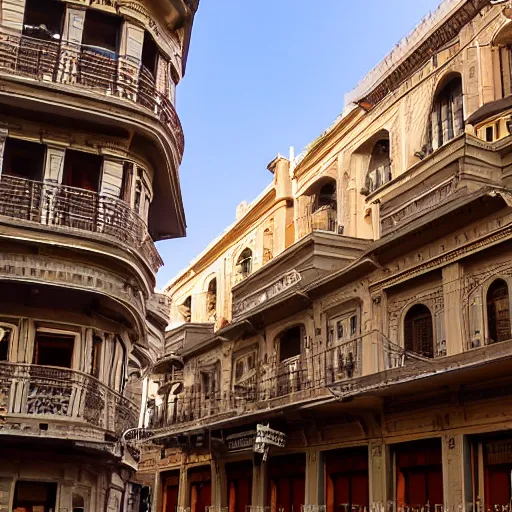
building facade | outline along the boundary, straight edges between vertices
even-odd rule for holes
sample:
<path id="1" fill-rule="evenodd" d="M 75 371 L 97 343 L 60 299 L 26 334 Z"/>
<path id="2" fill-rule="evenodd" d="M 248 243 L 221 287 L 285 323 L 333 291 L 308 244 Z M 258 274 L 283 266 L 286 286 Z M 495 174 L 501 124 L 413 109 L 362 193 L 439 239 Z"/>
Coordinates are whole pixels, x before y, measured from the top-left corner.
<path id="1" fill-rule="evenodd" d="M 147 499 L 132 479 L 140 454 L 124 434 L 139 426 L 143 375 L 162 351 L 169 312 L 169 298 L 154 293 L 156 273 L 162 262 L 153 242 L 184 235 L 185 223 L 177 170 L 184 150 L 183 134 L 174 105 L 176 86 L 183 75 L 197 0 L 0 0 L 0 285 L 2 292 L 0 319 L 0 510 L 23 512 L 107 512 L 138 511 L 141 500 Z"/>
<path id="2" fill-rule="evenodd" d="M 165 290 L 171 301 L 171 330 L 166 333 L 165 350 L 147 379 L 143 400 L 146 404 L 138 479 L 153 491 L 153 510 L 203 512 L 205 506 L 227 507 L 230 512 L 245 512 L 248 507 L 272 511 L 322 510 L 340 512 L 355 510 L 509 510 L 512 482 L 511 367 L 512 204 L 511 200 L 512 90 L 511 85 L 512 9 L 508 1 L 445 0 L 438 9 L 422 21 L 345 99 L 344 113 L 300 155 L 276 158 L 269 166 L 275 180 L 254 203 L 239 206 L 236 222 L 198 256 Z"/>

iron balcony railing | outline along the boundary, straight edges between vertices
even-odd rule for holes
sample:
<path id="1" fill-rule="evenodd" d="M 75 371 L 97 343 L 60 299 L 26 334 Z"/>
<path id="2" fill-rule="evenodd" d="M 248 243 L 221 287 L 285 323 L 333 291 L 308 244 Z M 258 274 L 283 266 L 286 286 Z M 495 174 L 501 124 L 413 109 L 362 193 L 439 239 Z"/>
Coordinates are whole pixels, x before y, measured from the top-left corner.
<path id="1" fill-rule="evenodd" d="M 115 97 L 140 105 L 157 117 L 176 142 L 178 152 L 181 159 L 184 148 L 184 140 L 182 128 L 175 109 L 170 99 L 157 89 L 155 76 L 138 61 L 126 56 L 119 56 L 112 52 L 84 45 L 79 45 L 66 41 L 61 42 L 47 41 L 20 35 L 0 26 L 0 72 L 32 78 L 37 80 L 87 88 L 101 95 Z"/>
<path id="2" fill-rule="evenodd" d="M 103 237 L 120 242 L 139 251 L 144 258 L 155 272 L 161 267 L 162 261 L 142 219 L 129 205 L 122 200 L 90 191 L 49 182 L 40 182 L 3 174 L 0 179 L 0 215 L 11 218 L 63 229 L 70 229 L 97 234 Z"/>
<path id="3" fill-rule="evenodd" d="M 361 376 L 362 372 L 363 337 L 361 336 L 315 354 L 309 348 L 301 356 L 280 362 L 276 356 L 258 367 L 255 373 L 245 380 L 241 379 L 235 384 L 232 391 L 226 392 L 215 390 L 204 393 L 199 384 L 184 387 L 183 393 L 176 396 L 166 395 L 159 406 L 150 412 L 150 427 L 155 428 L 195 421 L 224 414 L 276 403 L 283 399 L 289 401 L 294 396 L 308 397 L 332 383 Z"/>
<path id="4" fill-rule="evenodd" d="M 138 425 L 138 407 L 125 397 L 102 383 L 90 375 L 70 369 L 17 363 L 0 362 L 0 408 L 3 416 L 27 416 L 47 420 L 59 420 L 66 419 L 100 428 L 120 436 L 125 431 Z"/>
<path id="5" fill-rule="evenodd" d="M 363 376 L 363 349 L 368 364 L 373 368 L 369 373 L 377 373 L 403 367 L 418 360 L 426 361 L 421 356 L 407 351 L 390 341 L 380 331 L 372 331 L 318 351 L 306 346 L 301 355 L 281 362 L 275 357 L 259 364 L 247 379 L 239 378 L 229 391 L 215 389 L 205 392 L 201 387 L 199 375 L 194 380 L 194 384 L 176 388 L 182 390 L 179 394 L 161 394 L 161 404 L 149 409 L 150 429 L 168 428 L 199 421 L 206 424 L 220 419 L 272 407 L 278 408 L 284 405 L 318 396 L 330 385 L 345 382 L 357 386 L 357 378 Z"/>

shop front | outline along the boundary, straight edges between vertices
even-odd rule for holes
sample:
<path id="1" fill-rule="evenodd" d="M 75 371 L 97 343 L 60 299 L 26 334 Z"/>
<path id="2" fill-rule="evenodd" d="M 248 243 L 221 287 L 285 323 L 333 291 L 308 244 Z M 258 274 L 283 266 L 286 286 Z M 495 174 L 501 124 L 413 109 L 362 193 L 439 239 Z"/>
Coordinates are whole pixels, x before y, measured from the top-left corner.
<path id="1" fill-rule="evenodd" d="M 191 468 L 188 472 L 188 479 L 190 487 L 190 512 L 204 512 L 206 508 L 212 505 L 211 501 L 212 491 L 211 469 L 210 466 L 201 466 L 203 467 Z"/>
<path id="2" fill-rule="evenodd" d="M 305 454 L 292 454 L 294 455 L 279 456 L 271 457 L 268 462 L 269 486 L 269 492 L 271 512 L 301 512 L 301 507 L 305 502 L 305 474 L 306 458 Z"/>
<path id="3" fill-rule="evenodd" d="M 229 512 L 246 512 L 248 506 L 250 506 L 252 501 L 252 489 L 253 467 L 252 460 L 227 463 L 225 467 L 226 471 L 228 498 Z"/>

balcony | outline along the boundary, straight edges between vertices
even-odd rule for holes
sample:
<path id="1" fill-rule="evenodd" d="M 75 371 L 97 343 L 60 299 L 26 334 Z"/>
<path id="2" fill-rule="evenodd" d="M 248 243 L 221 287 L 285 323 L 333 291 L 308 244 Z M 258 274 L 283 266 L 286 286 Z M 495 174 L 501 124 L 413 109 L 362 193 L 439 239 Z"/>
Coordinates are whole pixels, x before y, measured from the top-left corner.
<path id="1" fill-rule="evenodd" d="M 233 302 L 232 315 L 234 323 L 250 316 L 264 312 L 281 303 L 286 299 L 291 299 L 290 308 L 295 298 L 299 302 L 306 298 L 302 290 L 317 279 L 330 274 L 337 270 L 347 267 L 362 255 L 369 242 L 364 240 L 323 232 L 314 232 L 294 244 L 257 271 L 247 277 L 233 288 Z M 233 325 L 219 331 L 224 334 L 225 329 L 231 329 Z M 287 313 L 286 308 L 281 308 L 283 315 Z"/>
<path id="2" fill-rule="evenodd" d="M 89 233 L 104 239 L 122 244 L 131 250 L 137 250 L 155 273 L 162 264 L 160 257 L 143 221 L 124 201 L 82 189 L 46 182 L 33 181 L 13 176 L 3 175 L 0 179 L 0 216 L 49 227 L 56 231 L 71 232 L 83 235 Z"/>
<path id="3" fill-rule="evenodd" d="M 30 78 L 32 79 L 86 89 L 102 96 L 118 98 L 142 107 L 158 118 L 166 130 L 176 142 L 179 157 L 183 156 L 184 144 L 183 131 L 175 109 L 171 101 L 157 90 L 155 80 L 152 74 L 137 62 L 132 62 L 128 58 L 87 46 L 74 45 L 69 42 L 58 43 L 14 34 L 0 26 L 0 73 Z"/>
<path id="4" fill-rule="evenodd" d="M 324 206 L 302 217 L 297 220 L 297 227 L 299 236 L 304 236 L 315 231 L 324 231 L 342 234 L 342 229 L 338 227 L 337 218 L 337 209 L 333 206 Z"/>
<path id="5" fill-rule="evenodd" d="M 196 386 L 185 386 L 184 391 L 178 395 L 166 395 L 166 389 L 161 387 L 163 402 L 154 412 L 150 426 L 156 430 L 155 435 L 161 429 L 179 431 L 186 423 L 190 426 L 198 422 L 213 423 L 238 416 L 281 408 L 288 405 L 306 401 L 320 397 L 328 398 L 327 385 L 337 382 L 355 379 L 362 375 L 363 367 L 363 335 L 314 355 L 305 354 L 279 363 L 275 357 L 266 363 L 260 364 L 255 373 L 244 379 L 239 379 L 231 391 L 225 392 L 215 389 L 203 394 Z"/>
<path id="6" fill-rule="evenodd" d="M 418 162 L 404 173 L 381 187 L 366 198 L 368 203 L 380 203 L 380 215 L 381 235 L 387 235 L 403 228 L 425 223 L 442 216 L 451 215 L 456 211 L 485 196 L 493 195 L 493 191 L 500 193 L 507 190 L 507 175 L 506 148 L 510 143 L 510 137 L 495 143 L 486 143 L 469 135 L 462 135 L 446 144 L 429 156 Z"/>
<path id="7" fill-rule="evenodd" d="M 120 437 L 124 431 L 137 425 L 138 417 L 138 410 L 135 404 L 123 396 L 106 386 L 90 375 L 69 369 L 45 366 L 0 362 L 0 407 L 5 424 L 0 430 L 0 434 L 13 434 L 8 426 L 32 421 L 47 424 L 54 421 L 62 425 L 62 421 L 86 427 L 87 436 L 93 441 L 105 441 L 104 431 Z M 16 435 L 30 434 L 69 438 L 74 436 L 74 428 L 65 428 L 48 426 L 45 430 L 29 427 L 16 430 Z M 77 437 L 83 441 L 84 429 L 76 431 Z"/>

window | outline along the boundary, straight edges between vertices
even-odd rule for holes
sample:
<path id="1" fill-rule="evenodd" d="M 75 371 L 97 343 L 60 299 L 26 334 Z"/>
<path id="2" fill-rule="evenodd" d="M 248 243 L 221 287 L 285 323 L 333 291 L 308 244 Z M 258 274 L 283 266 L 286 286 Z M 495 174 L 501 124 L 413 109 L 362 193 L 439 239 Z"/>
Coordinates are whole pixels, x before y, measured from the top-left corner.
<path id="1" fill-rule="evenodd" d="M 336 180 L 331 180 L 327 183 L 325 183 L 315 195 L 314 199 L 313 212 L 323 208 L 330 208 L 336 210 Z"/>
<path id="2" fill-rule="evenodd" d="M 106 57 L 115 59 L 118 49 L 119 34 L 122 21 L 121 17 L 91 9 L 89 9 L 86 14 L 83 32 L 82 44 L 88 49 Z"/>
<path id="3" fill-rule="evenodd" d="M 240 381 L 245 380 L 255 374 L 256 362 L 256 353 L 254 350 L 243 355 L 236 357 L 234 366 L 235 368 L 235 384 L 239 383 Z"/>
<path id="4" fill-rule="evenodd" d="M 18 481 L 16 484 L 13 503 L 13 510 L 27 512 L 54 512 L 56 505 L 57 483 L 26 481 Z"/>
<path id="5" fill-rule="evenodd" d="M 64 9 L 65 4 L 56 0 L 27 0 L 25 6 L 25 12 L 23 30 L 23 35 L 39 39 L 59 41 L 61 38 Z"/>
<path id="6" fill-rule="evenodd" d="M 0 361 L 9 361 L 9 352 L 10 344 L 12 333 L 12 329 L 8 327 L 4 326 L 0 326 Z"/>
<path id="7" fill-rule="evenodd" d="M 299 325 L 288 329 L 280 335 L 279 340 L 279 353 L 280 363 L 288 359 L 299 356 L 301 354 L 302 340 L 303 327 Z"/>
<path id="8" fill-rule="evenodd" d="M 496 279 L 491 285 L 487 292 L 488 338 L 489 343 L 499 342 L 511 339 L 511 330 L 510 309 L 509 292 L 507 283 L 501 279 Z"/>
<path id="9" fill-rule="evenodd" d="M 3 174 L 41 182 L 43 174 L 44 161 L 46 146 L 41 144 L 18 139 L 7 138 L 5 145 L 2 172 Z"/>
<path id="10" fill-rule="evenodd" d="M 252 272 L 252 253 L 251 249 L 247 248 L 242 251 L 237 261 L 236 268 L 236 281 L 238 282 L 244 279 L 249 276 Z"/>
<path id="11" fill-rule="evenodd" d="M 188 296 L 184 301 L 178 308 L 184 322 L 186 323 L 190 323 L 192 318 L 192 297 Z"/>
<path id="12" fill-rule="evenodd" d="M 133 181 L 134 169 L 134 164 L 130 162 L 125 162 L 123 166 L 123 176 L 120 197 L 122 199 L 126 202 L 131 205 L 131 201 Z"/>
<path id="13" fill-rule="evenodd" d="M 84 152 L 72 150 L 67 150 L 65 155 L 63 177 L 63 184 L 67 186 L 83 189 L 95 192 L 99 192 L 100 179 L 102 167 L 103 159 L 100 155 Z"/>
<path id="14" fill-rule="evenodd" d="M 72 361 L 75 338 L 75 336 L 68 334 L 64 334 L 53 332 L 44 332 L 38 331 L 36 334 L 33 360 L 34 364 L 68 368 L 72 368 Z"/>
<path id="15" fill-rule="evenodd" d="M 93 341 L 92 352 L 92 364 L 91 373 L 94 377 L 99 378 L 100 372 L 101 359 L 102 339 L 94 335 Z"/>
<path id="16" fill-rule="evenodd" d="M 336 344 L 350 339 L 358 334 L 358 320 L 355 312 L 351 311 L 335 317 L 329 320 L 329 341 Z"/>
<path id="17" fill-rule="evenodd" d="M 208 322 L 215 323 L 217 316 L 217 278 L 212 278 L 208 285 L 207 298 L 207 318 Z"/>
<path id="18" fill-rule="evenodd" d="M 83 496 L 82 496 L 78 494 L 73 494 L 72 497 L 72 512 L 84 512 L 85 508 L 85 504 Z"/>
<path id="19" fill-rule="evenodd" d="M 434 358 L 433 325 L 431 312 L 425 305 L 417 304 L 410 308 L 405 317 L 404 324 L 404 341 L 405 349 L 416 353 L 425 357 Z"/>
<path id="20" fill-rule="evenodd" d="M 448 82 L 436 95 L 433 104 L 429 131 L 431 139 L 430 144 L 432 150 L 434 151 L 454 138 L 463 133 L 464 129 L 463 97 L 462 92 L 462 80 L 459 74 Z"/>
<path id="21" fill-rule="evenodd" d="M 141 58 L 142 66 L 148 71 L 155 77 L 156 77 L 159 50 L 158 52 L 158 46 L 149 32 L 145 31 L 144 34 L 144 38 L 142 50 L 142 56 Z"/>
<path id="22" fill-rule="evenodd" d="M 373 148 L 363 190 L 363 195 L 370 194 L 392 179 L 389 139 L 382 139 L 377 141 Z"/>

